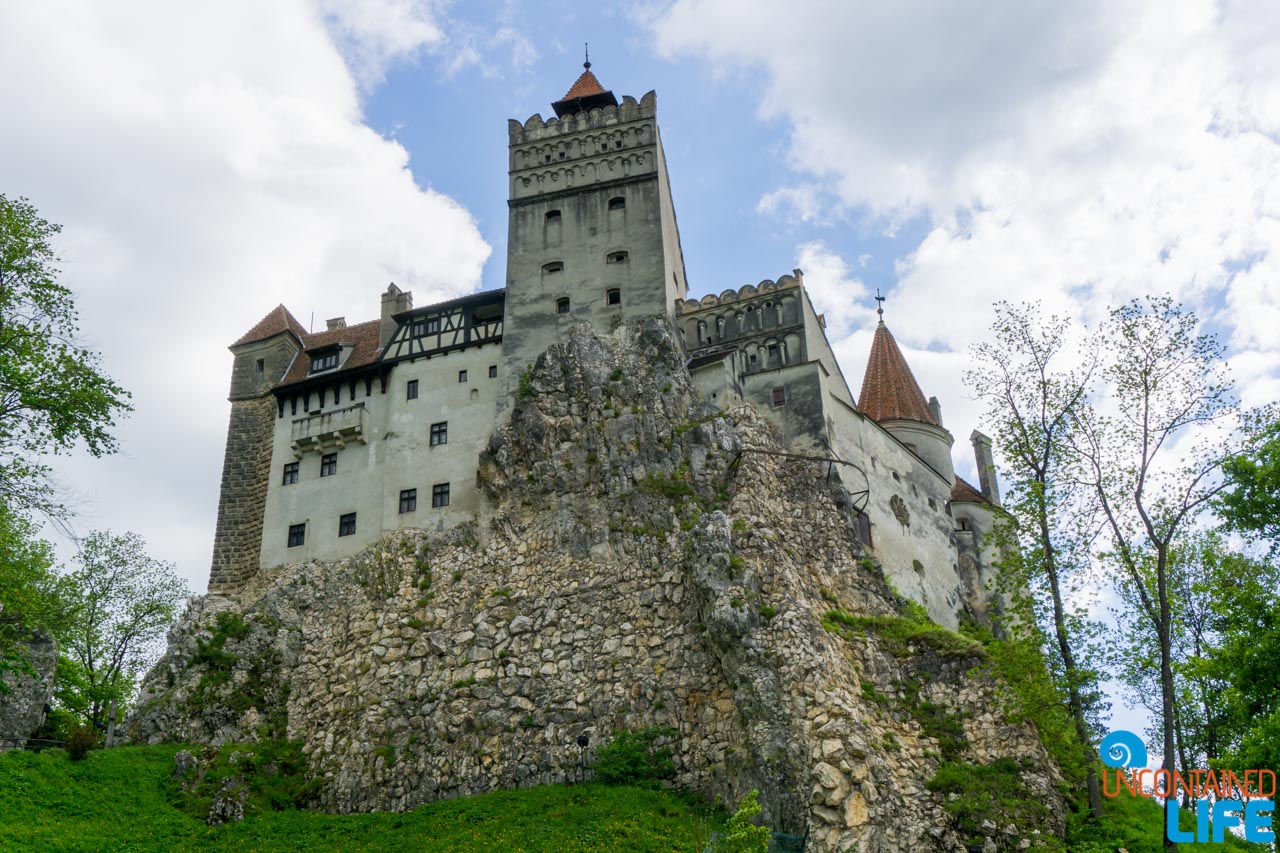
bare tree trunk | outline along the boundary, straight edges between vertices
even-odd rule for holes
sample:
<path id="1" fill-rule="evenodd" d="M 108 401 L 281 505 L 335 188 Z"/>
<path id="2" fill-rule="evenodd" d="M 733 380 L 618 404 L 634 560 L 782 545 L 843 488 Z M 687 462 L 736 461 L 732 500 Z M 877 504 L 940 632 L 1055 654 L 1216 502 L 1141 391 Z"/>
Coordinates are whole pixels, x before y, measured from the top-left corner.
<path id="1" fill-rule="evenodd" d="M 1171 783 L 1175 769 L 1174 711 L 1175 699 L 1172 666 L 1171 629 L 1172 616 L 1167 587 L 1167 547 L 1157 545 L 1156 563 L 1157 592 L 1160 618 L 1157 627 L 1160 650 L 1160 666 L 1163 742 L 1163 759 L 1162 766 L 1167 772 Z M 1177 851 L 1178 845 L 1166 836 L 1164 844 L 1165 851 Z"/>

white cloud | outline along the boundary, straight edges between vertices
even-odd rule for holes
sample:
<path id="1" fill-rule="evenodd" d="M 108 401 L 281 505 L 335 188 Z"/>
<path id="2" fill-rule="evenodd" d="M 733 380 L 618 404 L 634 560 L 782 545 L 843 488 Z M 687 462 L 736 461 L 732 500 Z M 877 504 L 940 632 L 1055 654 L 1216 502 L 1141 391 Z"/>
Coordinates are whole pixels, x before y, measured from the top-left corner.
<path id="1" fill-rule="evenodd" d="M 815 184 L 832 190 L 847 210 L 871 211 L 874 222 L 889 225 L 923 214 L 930 232 L 899 261 L 889 320 L 900 343 L 953 360 L 957 380 L 968 345 L 986 333 L 994 300 L 1043 299 L 1049 309 L 1096 322 L 1108 308 L 1142 293 L 1171 292 L 1226 332 L 1235 353 L 1246 402 L 1274 399 L 1280 367 L 1280 276 L 1280 30 L 1280 18 L 1268 2 L 1068 0 L 1057 4 L 802 0 L 782 6 L 761 0 L 679 0 L 665 8 L 654 26 L 659 48 L 668 55 L 706 57 L 715 74 L 750 68 L 762 73 L 761 116 L 787 120 L 793 180 L 761 199 L 762 212 L 821 223 Z M 852 258 L 859 251 L 852 228 L 842 234 L 824 233 L 828 251 Z M 930 369 L 912 356 L 918 375 Z"/>
<path id="2" fill-rule="evenodd" d="M 315 7 L 303 2 L 184 4 L 160 2 L 123 7 L 70 1 L 9 5 L 0 35 L 0 98 L 5 105 L 5 131 L 0 136 L 0 191 L 29 197 L 47 219 L 64 224 L 59 247 L 67 282 L 76 290 L 85 336 L 104 353 L 107 371 L 133 393 L 137 411 L 119 430 L 124 453 L 113 460 L 69 459 L 60 468 L 63 481 L 87 497 L 81 526 L 136 530 L 149 540 L 157 556 L 176 561 L 196 589 L 207 579 L 226 420 L 230 357 L 225 348 L 278 302 L 286 302 L 304 324 L 343 314 L 355 321 L 376 317 L 379 293 L 391 279 L 414 290 L 419 304 L 474 290 L 489 251 L 469 213 L 450 198 L 416 185 L 403 148 L 361 124 L 358 84 Z M 347 16 L 351 30 L 375 44 L 380 63 L 402 56 L 412 41 L 429 42 L 428 18 L 398 18 L 409 30 L 402 41 L 379 42 L 364 18 Z"/>
<path id="3" fill-rule="evenodd" d="M 386 71 L 393 62 L 414 57 L 420 50 L 438 47 L 446 41 L 446 36 L 436 18 L 447 4 L 410 0 L 316 0 L 319 8 L 344 54 L 354 75 L 364 88 L 372 88 L 382 81 Z"/>

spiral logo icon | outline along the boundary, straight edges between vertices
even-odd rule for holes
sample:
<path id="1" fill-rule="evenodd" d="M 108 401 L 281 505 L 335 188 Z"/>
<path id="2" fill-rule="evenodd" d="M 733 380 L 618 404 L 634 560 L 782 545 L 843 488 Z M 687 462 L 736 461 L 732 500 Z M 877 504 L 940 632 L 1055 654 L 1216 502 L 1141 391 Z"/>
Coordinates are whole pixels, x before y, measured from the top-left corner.
<path id="1" fill-rule="evenodd" d="M 1146 748 L 1141 738 L 1132 732 L 1125 730 L 1116 730 L 1104 737 L 1099 745 L 1099 754 L 1105 766 L 1115 768 L 1138 768 L 1146 766 L 1148 758 Z"/>

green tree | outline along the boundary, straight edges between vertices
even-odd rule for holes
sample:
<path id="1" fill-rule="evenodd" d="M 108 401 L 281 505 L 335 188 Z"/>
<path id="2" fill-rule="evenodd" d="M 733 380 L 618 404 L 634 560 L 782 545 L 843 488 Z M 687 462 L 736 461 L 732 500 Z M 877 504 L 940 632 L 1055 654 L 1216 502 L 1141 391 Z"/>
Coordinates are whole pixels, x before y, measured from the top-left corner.
<path id="1" fill-rule="evenodd" d="M 726 822 L 723 835 L 717 840 L 714 849 L 717 853 L 765 853 L 768 849 L 770 837 L 769 827 L 755 825 L 751 820 L 763 811 L 758 802 L 758 790 L 753 789 L 744 797 L 735 813 Z"/>
<path id="2" fill-rule="evenodd" d="M 1080 650 L 1096 632 L 1087 618 L 1071 604 L 1088 563 L 1089 496 L 1072 475 L 1074 461 L 1070 434 L 1087 399 L 1098 362 L 1097 346 L 1087 339 L 1078 351 L 1072 351 L 1071 323 L 1058 316 L 1043 317 L 1038 305 L 997 303 L 991 339 L 974 348 L 975 369 L 966 375 L 967 383 L 987 405 L 987 417 L 1005 465 L 1006 493 L 1003 508 L 1014 517 L 1015 525 L 1008 529 L 1011 548 L 1002 548 L 1016 588 L 1044 591 L 1032 599 L 1038 620 L 1050 626 L 1053 641 L 1049 651 L 1074 724 L 1079 761 L 1072 763 L 1084 770 L 1090 813 L 1099 819 L 1103 808 L 1090 720 L 1099 695 L 1098 672 L 1079 663 Z"/>
<path id="3" fill-rule="evenodd" d="M 100 371 L 98 355 L 77 343 L 77 316 L 70 290 L 59 283 L 52 241 L 61 228 L 42 219 L 26 199 L 11 200 L 0 194 L 0 500 L 17 512 L 36 510 L 58 519 L 67 514 L 51 483 L 48 466 L 38 461 L 42 455 L 66 452 L 80 443 L 94 457 L 116 450 L 110 431 L 114 418 L 130 410 L 128 393 Z"/>
<path id="4" fill-rule="evenodd" d="M 75 609 L 75 619 L 60 637 L 63 655 L 58 667 L 56 696 L 59 703 L 80 715 L 97 730 L 104 731 L 111 701 L 124 705 L 132 697 L 138 678 L 155 655 L 166 630 L 175 617 L 188 589 L 171 564 L 147 556 L 143 539 L 132 532 L 120 536 L 94 531 L 85 539 L 78 557 L 79 567 L 67 576 L 69 597 Z"/>
<path id="5" fill-rule="evenodd" d="M 1242 452 L 1228 458 L 1222 467 L 1228 488 L 1219 499 L 1217 510 L 1228 529 L 1252 538 L 1269 541 L 1273 555 L 1280 546 L 1280 420 L 1273 409 L 1251 414 L 1247 421 L 1248 444 Z"/>
<path id="6" fill-rule="evenodd" d="M 52 550 L 48 544 L 35 538 L 33 525 L 27 519 L 14 514 L 0 501 L 0 676 L 7 672 L 30 672 L 30 667 L 24 657 L 25 641 L 36 631 L 57 636 L 68 624 L 71 612 L 65 581 L 55 573 Z M 7 692 L 6 685 L 0 680 L 0 693 Z"/>
<path id="7" fill-rule="evenodd" d="M 1110 358 L 1102 375 L 1109 388 L 1109 410 L 1105 414 L 1092 406 L 1082 408 L 1073 435 L 1081 462 L 1081 479 L 1095 492 L 1109 542 L 1105 558 L 1114 568 L 1123 592 L 1154 635 L 1158 646 L 1160 742 L 1164 770 L 1174 771 L 1177 755 L 1175 716 L 1178 698 L 1174 675 L 1173 604 L 1170 564 L 1176 541 L 1222 488 L 1219 474 L 1228 443 L 1214 430 L 1233 420 L 1237 412 L 1220 345 L 1214 337 L 1199 333 L 1197 317 L 1167 297 L 1154 297 L 1115 308 L 1104 328 L 1101 345 Z"/>

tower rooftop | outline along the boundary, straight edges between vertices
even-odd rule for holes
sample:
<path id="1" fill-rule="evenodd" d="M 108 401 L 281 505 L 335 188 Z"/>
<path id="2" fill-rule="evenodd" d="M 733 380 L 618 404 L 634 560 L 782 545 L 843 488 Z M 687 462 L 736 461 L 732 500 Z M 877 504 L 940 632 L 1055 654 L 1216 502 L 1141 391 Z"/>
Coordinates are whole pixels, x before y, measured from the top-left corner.
<path id="1" fill-rule="evenodd" d="M 876 329 L 858 404 L 865 414 L 878 422 L 890 420 L 909 420 L 940 426 L 892 334 L 881 319 Z"/>
<path id="2" fill-rule="evenodd" d="M 569 115 L 611 105 L 616 107 L 619 103 L 613 93 L 602 86 L 592 71 L 590 61 L 585 61 L 584 71 L 561 99 L 551 104 L 559 118 Z"/>

